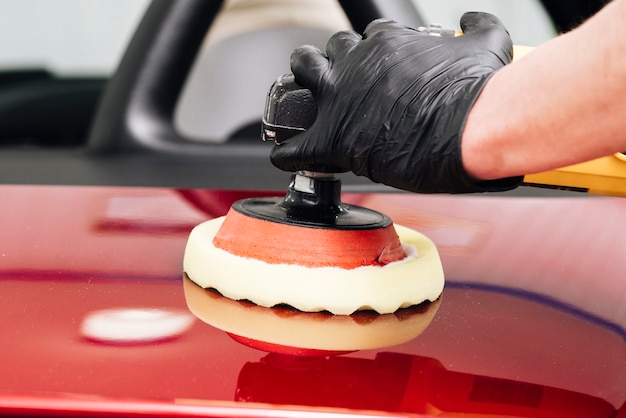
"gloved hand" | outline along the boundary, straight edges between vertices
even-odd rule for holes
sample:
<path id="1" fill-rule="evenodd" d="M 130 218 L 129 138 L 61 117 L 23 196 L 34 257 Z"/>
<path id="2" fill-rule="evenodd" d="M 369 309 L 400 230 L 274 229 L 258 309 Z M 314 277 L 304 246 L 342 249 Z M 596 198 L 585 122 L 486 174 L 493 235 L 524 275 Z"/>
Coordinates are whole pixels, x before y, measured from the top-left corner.
<path id="1" fill-rule="evenodd" d="M 423 193 L 454 193 L 507 190 L 515 187 L 522 181 L 519 177 L 490 181 L 476 181 L 464 171 L 461 156 L 461 135 L 470 109 L 491 75 L 512 60 L 512 42 L 508 33 L 498 18 L 490 14 L 471 12 L 463 15 L 460 25 L 465 35 L 457 37 L 435 37 L 388 20 L 377 20 L 369 24 L 362 37 L 351 31 L 338 32 L 328 42 L 325 55 L 314 47 L 304 46 L 295 50 L 291 58 L 291 66 L 297 82 L 311 90 L 318 103 L 318 118 L 308 130 L 289 139 L 274 147 L 271 154 L 271 162 L 279 168 L 288 171 L 306 170 L 337 173 L 350 171 L 396 188 Z"/>

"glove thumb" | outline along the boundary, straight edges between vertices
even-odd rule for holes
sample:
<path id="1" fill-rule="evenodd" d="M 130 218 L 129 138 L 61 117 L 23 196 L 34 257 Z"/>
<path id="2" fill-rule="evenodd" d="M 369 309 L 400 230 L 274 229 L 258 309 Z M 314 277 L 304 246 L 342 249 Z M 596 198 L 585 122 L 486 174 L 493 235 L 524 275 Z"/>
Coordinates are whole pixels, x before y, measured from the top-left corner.
<path id="1" fill-rule="evenodd" d="M 512 62 L 513 52 L 513 44 L 509 34 L 502 22 L 495 16 L 491 14 L 482 12 L 467 12 L 460 18 L 460 25 L 464 34 L 463 38 L 471 41 L 475 49 L 478 45 L 482 49 L 490 52 L 496 55 L 503 65 Z"/>
<path id="2" fill-rule="evenodd" d="M 326 173 L 340 173 L 350 171 L 349 160 L 346 158 L 337 158 L 331 146 L 325 140 L 319 140 L 320 134 L 314 125 L 308 130 L 285 140 L 272 148 L 270 159 L 273 165 L 282 170 L 293 172 L 302 170 Z"/>
<path id="3" fill-rule="evenodd" d="M 294 172 L 302 169 L 306 165 L 306 161 L 302 161 L 301 157 L 302 153 L 301 148 L 307 141 L 308 131 L 307 131 L 287 139 L 273 147 L 270 156 L 270 160 L 274 166 L 284 171 Z"/>

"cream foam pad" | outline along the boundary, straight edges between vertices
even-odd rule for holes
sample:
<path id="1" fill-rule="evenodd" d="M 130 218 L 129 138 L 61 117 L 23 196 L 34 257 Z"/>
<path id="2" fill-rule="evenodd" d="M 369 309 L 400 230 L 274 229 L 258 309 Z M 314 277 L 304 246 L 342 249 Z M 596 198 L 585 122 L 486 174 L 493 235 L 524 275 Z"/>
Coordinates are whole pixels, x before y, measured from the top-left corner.
<path id="1" fill-rule="evenodd" d="M 438 310 L 440 299 L 433 302 L 407 308 L 392 314 L 378 315 L 372 312 L 358 312 L 351 315 L 333 315 L 323 312 L 300 312 L 283 306 L 279 307 L 269 308 L 229 299 L 212 290 L 203 289 L 186 277 L 183 279 L 185 298 L 189 309 L 194 315 L 204 322 L 228 333 L 254 340 L 287 347 L 295 347 L 313 350 L 354 351 L 383 348 L 401 344 L 416 338 L 428 327 Z"/>
<path id="2" fill-rule="evenodd" d="M 236 300 L 248 300 L 260 306 L 271 307 L 280 304 L 287 304 L 305 312 L 317 312 L 326 310 L 337 315 L 349 315 L 358 310 L 373 310 L 381 314 L 392 313 L 399 309 L 437 299 L 443 290 L 444 276 L 440 259 L 434 243 L 418 232 L 395 224 L 396 231 L 407 255 L 404 259 L 381 266 L 366 266 L 349 269 L 334 267 L 308 267 L 292 264 L 271 264 L 267 262 L 235 255 L 214 246 L 212 242 L 225 217 L 221 217 L 198 224 L 190 233 L 184 255 L 183 269 L 190 279 L 203 288 L 214 288 L 226 297 Z"/>

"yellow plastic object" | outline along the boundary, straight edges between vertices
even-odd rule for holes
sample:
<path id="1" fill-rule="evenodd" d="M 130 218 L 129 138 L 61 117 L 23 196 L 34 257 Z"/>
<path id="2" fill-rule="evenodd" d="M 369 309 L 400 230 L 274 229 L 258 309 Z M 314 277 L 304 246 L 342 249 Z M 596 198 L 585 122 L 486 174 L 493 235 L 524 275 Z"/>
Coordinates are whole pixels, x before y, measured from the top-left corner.
<path id="1" fill-rule="evenodd" d="M 586 192 L 591 194 L 611 196 L 626 197 L 626 155 L 618 153 L 614 155 L 600 158 L 586 162 L 573 165 L 550 171 L 524 176 L 524 185 L 545 187 L 559 189 L 565 189 Z"/>
<path id="2" fill-rule="evenodd" d="M 534 47 L 524 46 L 518 45 L 514 45 L 513 48 L 513 59 L 514 61 L 522 57 L 527 54 L 533 50 L 534 50 Z"/>

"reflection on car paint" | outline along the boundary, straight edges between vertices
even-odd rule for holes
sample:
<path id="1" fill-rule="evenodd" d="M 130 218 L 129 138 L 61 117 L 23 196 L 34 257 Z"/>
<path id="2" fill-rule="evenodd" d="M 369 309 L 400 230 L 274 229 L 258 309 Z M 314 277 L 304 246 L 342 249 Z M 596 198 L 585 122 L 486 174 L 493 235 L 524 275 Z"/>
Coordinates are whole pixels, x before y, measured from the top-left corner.
<path id="1" fill-rule="evenodd" d="M 82 322 L 80 330 L 81 334 L 90 341 L 106 344 L 143 344 L 171 340 L 177 338 L 189 329 L 193 321 L 193 317 L 188 313 L 156 308 L 113 308 L 94 311 L 86 315 Z"/>

